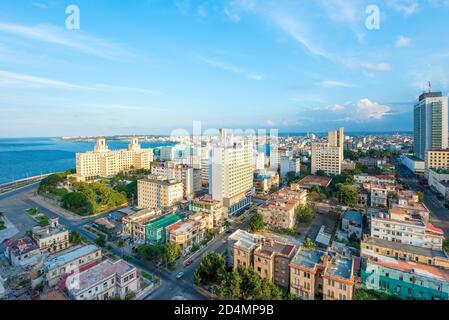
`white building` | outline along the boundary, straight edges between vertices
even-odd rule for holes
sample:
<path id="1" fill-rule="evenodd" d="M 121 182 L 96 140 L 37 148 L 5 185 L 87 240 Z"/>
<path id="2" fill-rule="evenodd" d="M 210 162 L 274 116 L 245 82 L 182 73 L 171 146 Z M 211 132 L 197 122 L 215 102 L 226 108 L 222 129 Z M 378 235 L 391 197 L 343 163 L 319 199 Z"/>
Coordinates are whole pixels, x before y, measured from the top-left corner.
<path id="1" fill-rule="evenodd" d="M 251 158 L 252 146 L 245 143 L 241 143 L 228 147 L 217 147 L 212 150 L 212 155 L 209 167 L 209 192 L 212 196 L 214 200 L 220 201 L 228 211 L 229 216 L 235 214 L 248 207 L 252 203 L 253 185 L 253 169 L 251 163 Z"/>
<path id="2" fill-rule="evenodd" d="M 131 292 L 137 293 L 140 289 L 139 275 L 138 271 L 135 267 L 123 260 L 119 260 L 114 263 L 110 260 L 106 260 L 80 273 L 76 273 L 68 277 L 66 283 L 69 297 L 74 300 L 108 300 L 118 296 L 123 300 Z"/>
<path id="3" fill-rule="evenodd" d="M 282 156 L 280 159 L 280 174 L 282 178 L 286 178 L 289 172 L 290 173 L 291 172 L 295 174 L 296 176 L 300 175 L 301 166 L 301 162 L 299 158 L 295 158 L 286 156 Z"/>
<path id="4" fill-rule="evenodd" d="M 172 180 L 181 181 L 184 185 L 184 197 L 190 197 L 196 192 L 201 190 L 201 176 L 195 173 L 193 168 L 187 165 L 181 164 L 171 161 L 166 162 L 157 164 L 151 166 L 151 174 L 155 175 L 162 176 L 168 180 Z"/>
<path id="5" fill-rule="evenodd" d="M 133 169 L 149 169 L 150 165 L 153 160 L 153 149 L 141 149 L 140 145 L 137 138 L 133 138 L 127 149 L 110 151 L 106 144 L 106 140 L 103 138 L 99 138 L 93 151 L 76 154 L 76 173 L 78 181 L 92 180 L 98 177 L 112 177 L 121 172 Z"/>

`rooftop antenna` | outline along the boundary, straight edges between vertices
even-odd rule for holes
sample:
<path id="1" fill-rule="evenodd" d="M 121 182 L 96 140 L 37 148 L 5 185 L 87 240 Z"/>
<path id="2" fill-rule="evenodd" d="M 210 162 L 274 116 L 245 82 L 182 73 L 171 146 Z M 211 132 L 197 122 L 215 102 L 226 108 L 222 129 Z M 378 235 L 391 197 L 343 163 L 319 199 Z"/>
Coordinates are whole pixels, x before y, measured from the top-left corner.
<path id="1" fill-rule="evenodd" d="M 431 83 L 429 80 L 428 85 L 429 93 L 433 92 L 432 91 L 432 88 Z"/>

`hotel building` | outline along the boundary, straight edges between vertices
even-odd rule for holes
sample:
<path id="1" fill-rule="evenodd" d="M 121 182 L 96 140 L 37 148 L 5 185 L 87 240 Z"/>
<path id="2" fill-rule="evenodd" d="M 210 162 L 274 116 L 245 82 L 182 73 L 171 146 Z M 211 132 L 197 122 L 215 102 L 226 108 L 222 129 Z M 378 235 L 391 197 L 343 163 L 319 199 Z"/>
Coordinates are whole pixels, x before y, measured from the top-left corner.
<path id="1" fill-rule="evenodd" d="M 209 194 L 211 194 L 214 200 L 220 201 L 227 210 L 229 215 L 233 215 L 249 207 L 252 201 L 253 189 L 253 169 L 251 163 L 252 146 L 247 143 L 236 144 L 236 143 L 231 146 L 219 147 L 215 147 L 212 151 L 209 173 Z"/>
<path id="2" fill-rule="evenodd" d="M 175 205 L 184 198 L 184 186 L 182 182 L 174 180 L 167 180 L 163 177 L 155 176 L 151 176 L 145 179 L 138 180 L 138 207 L 144 209 L 148 209 L 169 208 Z"/>
<path id="3" fill-rule="evenodd" d="M 427 151 L 436 149 L 439 150 L 448 148 L 448 97 L 443 95 L 441 92 L 430 92 L 424 93 L 419 97 L 419 102 L 414 107 L 414 152 L 417 157 L 424 160 Z"/>
<path id="4" fill-rule="evenodd" d="M 76 174 L 78 181 L 92 180 L 99 177 L 112 177 L 121 172 L 133 169 L 149 169 L 150 165 L 153 160 L 153 149 L 141 149 L 140 145 L 137 138 L 133 138 L 127 149 L 119 150 L 109 150 L 109 149 L 104 138 L 98 138 L 93 151 L 76 154 Z"/>

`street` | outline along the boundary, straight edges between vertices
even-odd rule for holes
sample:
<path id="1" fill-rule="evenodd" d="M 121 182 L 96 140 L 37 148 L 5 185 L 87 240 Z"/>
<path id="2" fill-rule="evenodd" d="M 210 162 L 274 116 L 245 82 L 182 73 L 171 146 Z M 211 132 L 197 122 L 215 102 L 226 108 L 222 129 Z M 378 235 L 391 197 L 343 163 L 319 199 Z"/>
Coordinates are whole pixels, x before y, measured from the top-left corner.
<path id="1" fill-rule="evenodd" d="M 423 187 L 419 182 L 415 175 L 410 171 L 406 168 L 402 166 L 397 166 L 397 171 L 399 176 L 406 184 L 407 188 L 414 191 L 419 191 L 424 193 L 424 203 L 431 212 L 430 221 L 432 224 L 444 230 L 446 239 L 449 237 L 449 211 L 444 205 L 436 196 L 432 191 Z"/>

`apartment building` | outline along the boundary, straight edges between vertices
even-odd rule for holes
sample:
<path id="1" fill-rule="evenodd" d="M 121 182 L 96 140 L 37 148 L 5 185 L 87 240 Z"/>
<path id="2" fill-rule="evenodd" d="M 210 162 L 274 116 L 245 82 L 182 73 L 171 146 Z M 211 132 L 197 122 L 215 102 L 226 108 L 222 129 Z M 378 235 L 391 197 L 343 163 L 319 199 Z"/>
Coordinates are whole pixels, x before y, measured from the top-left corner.
<path id="1" fill-rule="evenodd" d="M 280 173 L 281 177 L 285 179 L 286 178 L 288 177 L 288 174 L 294 174 L 294 176 L 299 176 L 301 172 L 301 162 L 299 158 L 297 158 L 290 156 L 284 156 L 280 157 Z"/>
<path id="2" fill-rule="evenodd" d="M 323 279 L 323 300 L 352 300 L 355 281 L 353 259 L 337 255 L 338 256 L 331 257 L 325 256 L 323 263 L 325 267 L 322 275 Z"/>
<path id="3" fill-rule="evenodd" d="M 427 92 L 420 95 L 418 103 L 414 107 L 414 154 L 421 159 L 424 159 L 427 151 L 437 149 L 435 150 L 448 149 L 448 97 L 439 92 Z"/>
<path id="4" fill-rule="evenodd" d="M 420 247 L 404 243 L 400 243 L 367 236 L 361 241 L 361 256 L 366 257 L 377 258 L 379 255 L 412 262 L 430 265 L 443 268 L 449 269 L 449 258 L 443 249 L 435 249 Z"/>
<path id="5" fill-rule="evenodd" d="M 337 254 L 330 255 L 324 251 L 306 248 L 300 248 L 290 263 L 290 294 L 303 300 L 313 300 L 317 299 L 332 300 L 352 300 L 355 281 L 353 261 L 351 259 L 343 257 Z"/>
<path id="6" fill-rule="evenodd" d="M 296 249 L 294 245 L 279 242 L 272 239 L 267 240 L 262 240 L 258 242 L 258 246 L 254 251 L 254 255 L 253 259 L 254 263 L 254 271 L 263 279 L 267 279 L 276 284 L 287 289 L 289 288 L 290 280 L 289 263 L 295 253 Z"/>
<path id="7" fill-rule="evenodd" d="M 337 146 L 331 146 L 327 143 L 312 143 L 311 168 L 311 172 L 314 176 L 318 171 L 322 171 L 329 175 L 336 175 L 341 174 L 341 164 L 343 159 L 342 155 L 341 148 Z"/>
<path id="8" fill-rule="evenodd" d="M 213 222 L 212 228 L 219 228 L 223 226 L 224 221 L 228 218 L 227 211 L 224 207 L 222 203 L 218 201 L 213 199 L 210 195 L 206 195 L 202 197 L 195 198 L 190 202 L 189 206 L 189 210 L 193 212 L 202 212 L 208 214 Z"/>
<path id="9" fill-rule="evenodd" d="M 373 212 L 370 218 L 370 235 L 373 237 L 395 242 L 413 245 L 426 248 L 441 250 L 444 237 L 444 231 L 424 221 L 421 216 L 417 215 L 409 214 L 406 211 L 398 209 L 390 209 L 387 213 L 383 212 Z"/>
<path id="10" fill-rule="evenodd" d="M 187 198 L 192 196 L 196 192 L 201 191 L 201 176 L 196 173 L 193 167 L 191 167 L 185 164 L 181 164 L 173 161 L 168 161 L 163 163 L 159 163 L 151 165 L 151 174 L 157 176 L 161 176 L 168 180 L 172 180 L 181 181 L 184 186 L 184 196 Z"/>
<path id="11" fill-rule="evenodd" d="M 123 171 L 127 171 L 131 169 L 149 169 L 150 165 L 153 160 L 153 149 L 141 149 L 140 145 L 137 138 L 132 139 L 127 149 L 119 150 L 109 150 L 109 149 L 104 138 L 98 138 L 93 151 L 76 154 L 76 174 L 78 181 L 83 181 L 95 179 L 99 177 L 112 177 Z"/>
<path id="12" fill-rule="evenodd" d="M 355 183 L 360 184 L 362 185 L 366 183 L 379 184 L 396 184 L 396 179 L 394 175 L 376 175 L 360 174 L 356 174 L 358 175 L 354 175 L 354 177 Z"/>
<path id="13" fill-rule="evenodd" d="M 449 170 L 449 149 L 436 149 L 434 150 L 428 150 L 425 154 L 425 176 L 428 180 L 429 176 L 429 171 L 432 169 L 442 169 Z"/>
<path id="14" fill-rule="evenodd" d="M 388 205 L 389 196 L 395 194 L 399 190 L 400 186 L 395 184 L 382 184 L 368 183 L 364 183 L 362 187 L 369 193 L 369 205 L 372 207 L 378 207 L 380 206 L 387 207 Z"/>
<path id="15" fill-rule="evenodd" d="M 69 238 L 69 231 L 63 226 L 59 224 L 59 218 L 54 218 L 50 220 L 50 225 L 45 227 L 41 227 L 37 226 L 32 229 L 32 237 L 37 244 L 41 250 L 46 251 L 51 254 L 53 254 L 66 249 L 70 247 Z"/>
<path id="16" fill-rule="evenodd" d="M 199 247 L 204 239 L 206 229 L 205 225 L 198 221 L 180 221 L 178 222 L 166 227 L 166 238 L 168 242 L 179 245 L 181 249 L 181 254 L 184 256 L 190 253 L 193 247 L 195 246 Z"/>
<path id="17" fill-rule="evenodd" d="M 149 176 L 147 179 L 138 180 L 138 207 L 144 209 L 150 209 L 167 208 L 172 207 L 182 200 L 184 195 L 184 187 L 182 182 L 174 180 L 167 180 L 163 177 L 157 176 Z"/>
<path id="18" fill-rule="evenodd" d="M 290 187 L 285 187 L 270 195 L 266 202 L 257 209 L 258 213 L 262 215 L 265 223 L 269 228 L 278 229 L 289 229 L 295 227 L 296 219 L 295 212 L 298 207 L 307 203 L 307 198 L 308 190 Z"/>
<path id="19" fill-rule="evenodd" d="M 131 292 L 137 293 L 140 289 L 139 273 L 136 267 L 123 260 L 119 260 L 114 263 L 110 260 L 106 260 L 80 273 L 73 274 L 67 278 L 67 287 L 69 297 L 73 300 L 109 300 L 115 297 L 119 297 L 123 300 Z"/>
<path id="20" fill-rule="evenodd" d="M 300 248 L 290 263 L 290 294 L 302 300 L 313 300 L 322 297 L 323 281 L 321 271 L 322 270 L 323 258 L 326 253 L 323 251 L 305 248 Z"/>
<path id="21" fill-rule="evenodd" d="M 146 223 L 155 217 L 162 214 L 162 210 L 150 209 L 144 209 L 139 211 L 123 217 L 122 220 L 123 230 L 123 234 L 130 237 L 135 243 L 140 244 L 144 244 L 146 241 L 146 229 L 145 227 Z"/>
<path id="22" fill-rule="evenodd" d="M 283 241 L 280 239 L 270 239 L 260 235 L 252 234 L 242 230 L 236 230 L 228 239 L 228 262 L 236 269 L 240 267 L 246 268 L 250 268 L 256 272 L 261 278 L 265 278 L 273 282 L 282 287 L 288 288 L 290 282 L 289 263 L 296 251 L 296 247 L 287 240 Z"/>
<path id="23" fill-rule="evenodd" d="M 245 142 L 241 143 L 236 143 L 231 146 L 221 147 L 217 147 L 212 150 L 212 155 L 210 164 L 209 187 L 209 194 L 211 194 L 214 200 L 220 201 L 227 210 L 230 216 L 234 215 L 244 210 L 251 205 L 253 192 L 253 170 L 251 164 L 251 159 L 252 145 L 248 143 Z"/>
<path id="24" fill-rule="evenodd" d="M 449 270 L 429 265 L 423 264 L 386 257 L 380 256 L 374 259 L 372 258 L 364 259 L 362 269 L 362 281 L 364 286 L 368 289 L 384 292 L 393 295 L 406 299 L 433 300 L 449 300 Z"/>
<path id="25" fill-rule="evenodd" d="M 45 278 L 48 285 L 52 286 L 56 285 L 63 276 L 77 271 L 82 267 L 90 264 L 93 262 L 102 260 L 102 249 L 92 244 L 91 245 L 81 246 L 77 246 L 53 256 L 45 261 L 43 269 L 45 274 Z"/>

